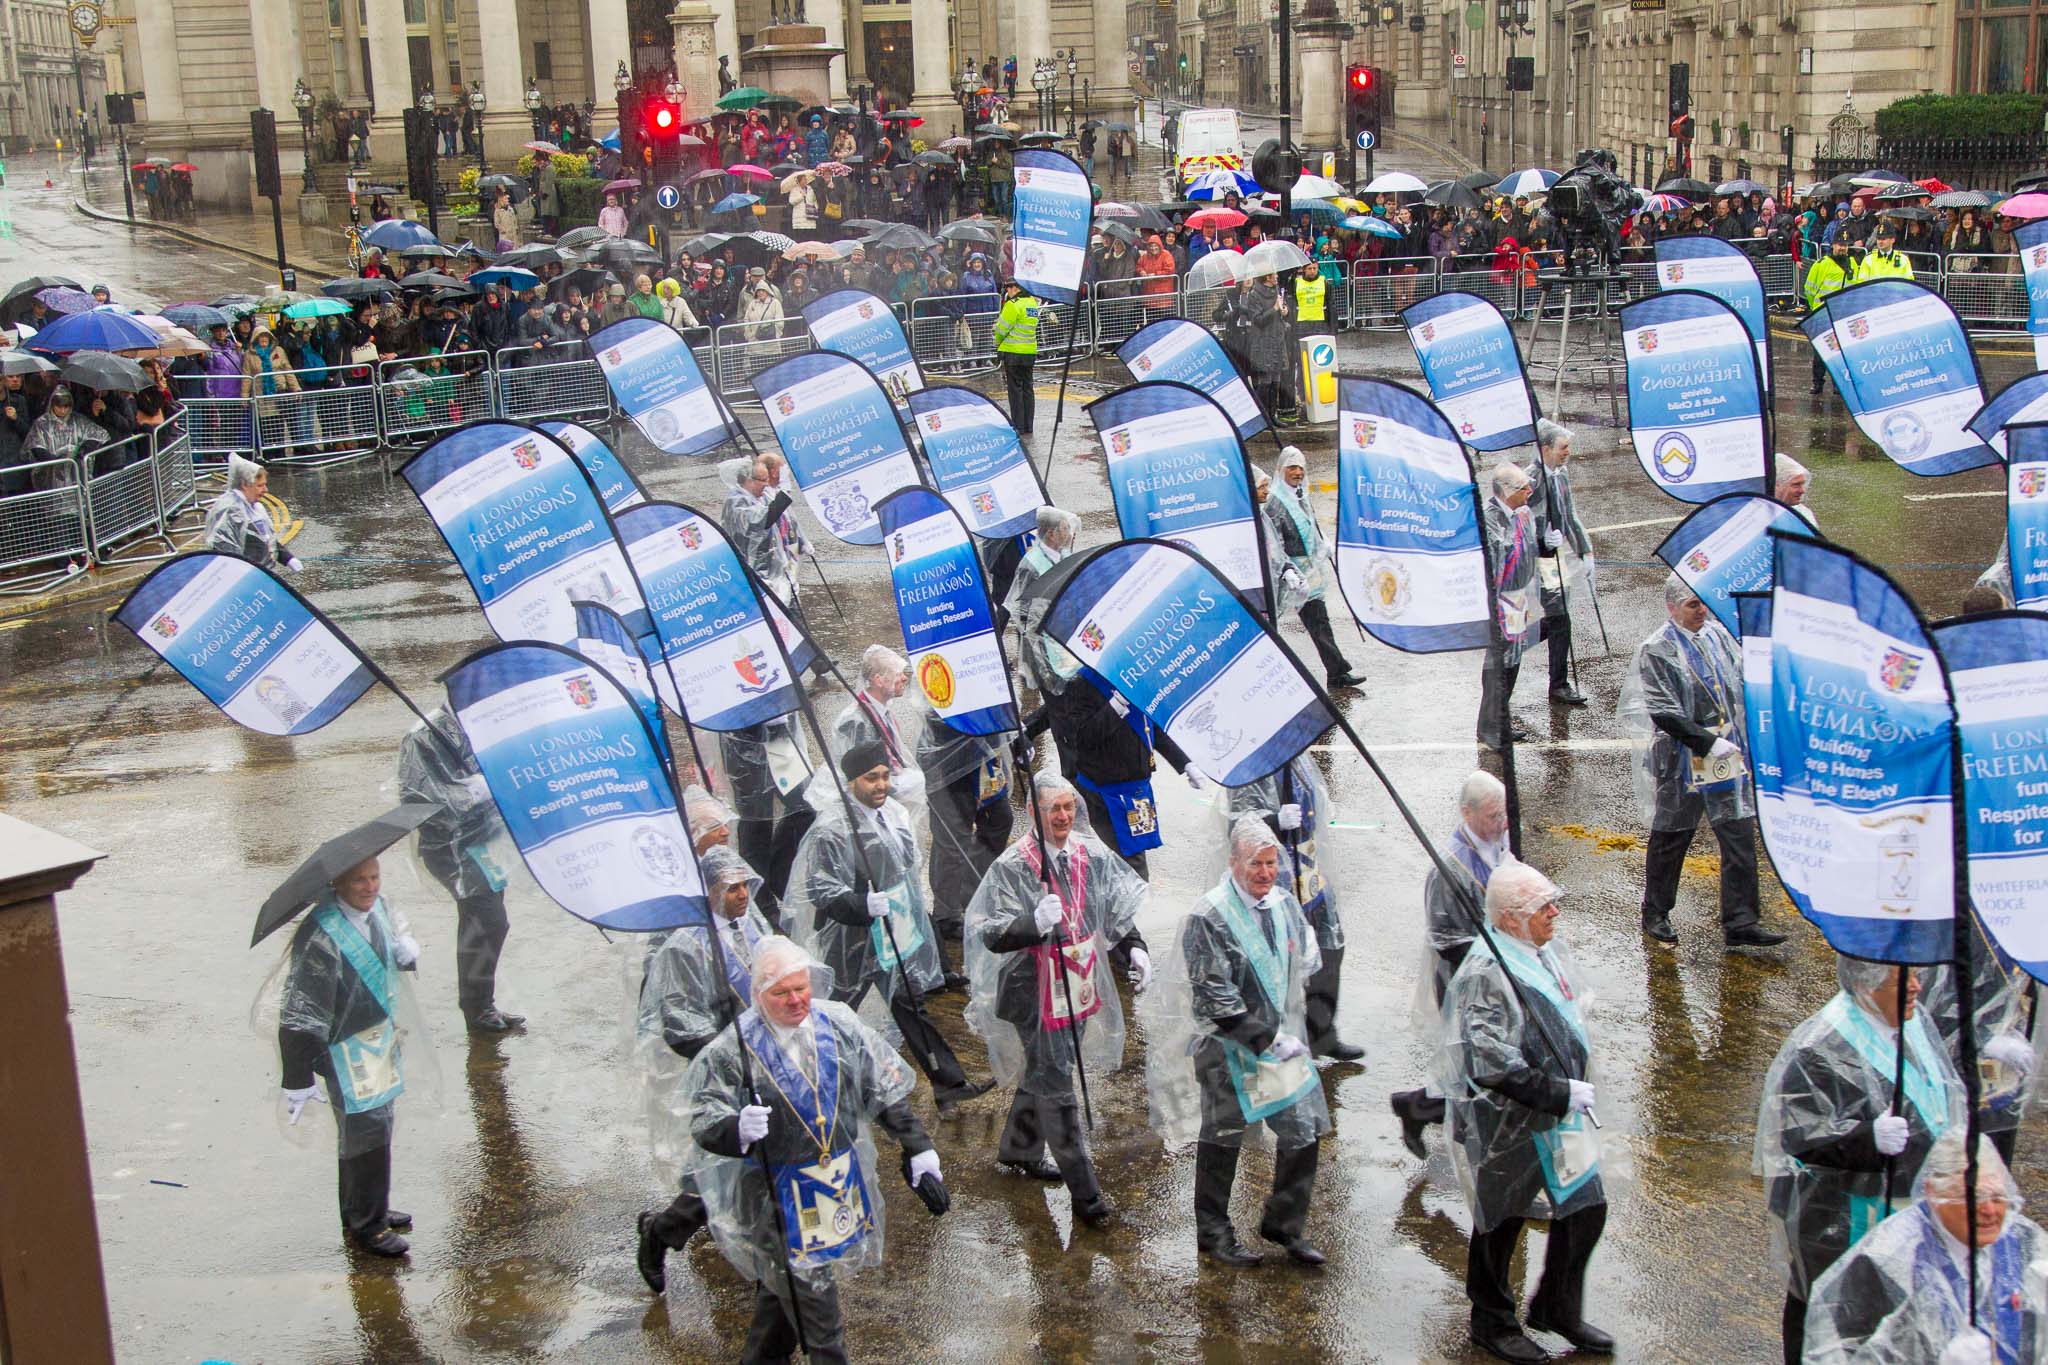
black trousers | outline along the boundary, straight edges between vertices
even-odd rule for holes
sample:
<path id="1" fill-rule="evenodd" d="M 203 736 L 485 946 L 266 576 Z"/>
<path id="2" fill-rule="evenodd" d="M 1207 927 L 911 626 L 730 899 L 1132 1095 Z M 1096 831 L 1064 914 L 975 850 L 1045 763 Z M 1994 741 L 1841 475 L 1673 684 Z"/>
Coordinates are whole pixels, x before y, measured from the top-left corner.
<path id="1" fill-rule="evenodd" d="M 1352 666 L 1342 653 L 1335 639 L 1326 601 L 1320 597 L 1303 603 L 1298 610 L 1298 615 L 1307 631 L 1325 670 L 1327 680 L 1333 681 L 1349 673 Z"/>
<path id="2" fill-rule="evenodd" d="M 950 788 L 929 788 L 931 916 L 935 923 L 959 922 L 983 876 L 1008 843 L 1015 815 L 1007 800 L 997 800 L 977 810 L 971 799 L 961 799 Z"/>
<path id="3" fill-rule="evenodd" d="M 1566 687 L 1571 683 L 1569 668 L 1571 645 L 1571 622 L 1561 592 L 1555 604 L 1556 610 L 1554 615 L 1549 609 L 1553 603 L 1546 602 L 1542 630 L 1548 642 L 1549 685 L 1552 692 Z"/>
<path id="4" fill-rule="evenodd" d="M 843 1340 L 844 1322 L 835 1287 L 828 1282 L 821 1290 L 814 1290 L 800 1277 L 795 1280 L 795 1309 L 802 1317 L 803 1342 L 808 1348 L 807 1360 L 814 1365 L 845 1365 L 847 1358 Z M 789 1360 L 799 1347 L 798 1331 L 782 1298 L 767 1286 L 757 1284 L 755 1311 L 741 1356 L 742 1365 L 778 1365 Z M 788 1281 L 777 1287 L 787 1294 Z"/>
<path id="5" fill-rule="evenodd" d="M 921 1000 L 913 1002 L 900 979 L 893 983 L 890 1012 L 915 1060 L 928 1077 L 936 1092 L 958 1087 L 965 1082 L 965 1073 L 952 1049 L 925 1012 Z M 856 1010 L 874 983 L 871 979 L 849 994 L 834 992 L 834 999 Z"/>
<path id="6" fill-rule="evenodd" d="M 1338 1040 L 1335 1024 L 1344 948 L 1322 948 L 1320 968 L 1309 978 L 1305 988 L 1305 1006 L 1308 1037 L 1306 1041 L 1312 1053 L 1322 1053 Z"/>
<path id="7" fill-rule="evenodd" d="M 682 1189 L 670 1205 L 650 1219 L 649 1230 L 669 1250 L 681 1250 L 695 1233 L 704 1228 L 708 1220 L 707 1210 L 696 1190 L 694 1176 L 685 1179 Z"/>
<path id="8" fill-rule="evenodd" d="M 1035 364 L 1035 356 L 1016 353 L 1001 353 L 1001 363 L 1006 382 L 1009 407 L 1013 425 L 1019 434 L 1032 435 L 1035 411 L 1035 396 L 1033 372 Z"/>
<path id="9" fill-rule="evenodd" d="M 999 1141 L 998 1159 L 1005 1162 L 1033 1163 L 1049 1150 L 1074 1201 L 1084 1204 L 1100 1196 L 1100 1188 L 1087 1147 L 1078 1103 L 1071 1093 L 1061 1096 L 1036 1096 L 1017 1090 Z"/>
<path id="10" fill-rule="evenodd" d="M 1720 913 L 1723 933 L 1756 925 L 1760 920 L 1758 879 L 1753 820 L 1747 818 L 1711 824 L 1720 850 Z M 1667 917 L 1674 906 L 1683 862 L 1697 831 L 1696 824 L 1680 830 L 1653 830 L 1649 836 L 1642 913 L 1646 922 L 1656 917 Z"/>
<path id="11" fill-rule="evenodd" d="M 1582 1319 L 1586 1268 L 1604 1227 L 1606 1207 L 1603 1202 L 1551 1222 L 1541 1277 L 1531 1303 L 1531 1312 L 1557 1324 L 1574 1323 Z M 1509 1280 L 1510 1264 L 1526 1219 L 1509 1218 L 1487 1233 L 1472 1233 L 1468 1256 L 1467 1291 L 1471 1304 L 1471 1327 L 1475 1336 L 1518 1327 L 1517 1296 Z"/>
<path id="12" fill-rule="evenodd" d="M 1495 748 L 1500 748 L 1505 740 L 1501 732 L 1503 708 L 1507 700 L 1511 699 L 1519 673 L 1520 661 L 1510 665 L 1503 664 L 1504 655 L 1498 647 L 1488 646 L 1482 670 L 1482 691 L 1477 726 L 1477 736 L 1480 742 Z"/>
<path id="13" fill-rule="evenodd" d="M 342 1112 L 337 1099 L 335 1118 L 341 1129 L 338 1147 L 344 1154 L 354 1148 L 354 1154 L 338 1156 L 338 1188 L 341 1219 L 346 1233 L 362 1241 L 374 1238 L 386 1230 L 391 1180 L 391 1146 L 384 1140 L 366 1148 L 350 1137 L 351 1125 L 364 1125 L 365 1119 Z M 339 1091 L 330 1086 L 328 1094 L 338 1096 Z"/>
<path id="14" fill-rule="evenodd" d="M 495 972 L 510 925 L 502 892 L 492 891 L 456 900 L 458 938 L 456 948 L 459 1006 L 465 1018 L 471 1020 L 494 1007 Z"/>
<path id="15" fill-rule="evenodd" d="M 1318 1163 L 1319 1145 L 1312 1142 L 1300 1147 L 1275 1150 L 1273 1188 L 1265 1203 L 1260 1224 L 1261 1235 L 1282 1239 L 1302 1236 Z M 1198 1142 L 1196 1155 L 1195 1214 L 1198 1247 L 1212 1247 L 1229 1242 L 1232 1231 L 1229 1204 L 1241 1148 L 1237 1143 Z"/>
<path id="16" fill-rule="evenodd" d="M 764 789 L 754 789 L 750 783 L 745 790 L 737 783 L 733 784 L 733 804 L 736 820 L 732 835 L 736 851 L 749 867 L 759 872 L 771 867 L 780 799 L 771 781 L 764 781 Z"/>
<path id="17" fill-rule="evenodd" d="M 1805 1323 L 1808 1312 L 1808 1302 L 1788 1293 L 1781 1316 L 1781 1335 L 1785 1365 L 1801 1365 L 1803 1356 L 1803 1344 Z M 1820 365 L 1816 359 L 1816 369 Z"/>

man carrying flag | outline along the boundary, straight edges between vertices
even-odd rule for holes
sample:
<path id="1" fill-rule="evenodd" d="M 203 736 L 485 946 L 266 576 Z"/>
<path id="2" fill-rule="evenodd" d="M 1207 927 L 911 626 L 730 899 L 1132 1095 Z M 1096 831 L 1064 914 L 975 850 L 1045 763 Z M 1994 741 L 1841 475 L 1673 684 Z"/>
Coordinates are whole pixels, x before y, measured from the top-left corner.
<path id="1" fill-rule="evenodd" d="M 1577 515 L 1569 467 L 1573 438 L 1571 430 L 1548 419 L 1538 419 L 1537 430 L 1538 460 L 1530 467 L 1533 478 L 1531 506 L 1534 512 L 1544 636 L 1548 639 L 1549 694 L 1552 701 L 1569 706 L 1584 706 L 1587 701 L 1568 672 L 1571 649 L 1569 605 L 1562 548 L 1567 542 L 1583 564 L 1590 584 L 1596 566 L 1588 533 Z"/>
<path id="2" fill-rule="evenodd" d="M 861 655 L 861 686 L 832 724 L 833 747 L 837 754 L 865 744 L 880 743 L 890 768 L 892 797 L 908 806 L 920 804 L 925 784 L 909 739 L 902 734 L 892 708 L 894 702 L 903 696 L 909 683 L 909 661 L 885 645 L 872 644 Z"/>
<path id="3" fill-rule="evenodd" d="M 761 458 L 751 455 L 722 460 L 717 469 L 728 490 L 721 516 L 721 526 L 737 557 L 772 592 L 787 605 L 793 603 L 796 581 L 794 555 L 787 549 L 779 525 L 791 502 L 787 490 L 769 494 L 768 472 Z"/>
<path id="4" fill-rule="evenodd" d="M 1508 714 L 1524 648 L 1536 639 L 1537 540 L 1529 507 L 1532 485 L 1528 475 L 1510 461 L 1504 461 L 1494 467 L 1488 480 L 1491 493 L 1483 507 L 1483 525 L 1490 552 L 1498 630 L 1484 657 L 1477 739 L 1481 746 L 1499 751 L 1508 742 L 1528 739 L 1528 731 Z"/>

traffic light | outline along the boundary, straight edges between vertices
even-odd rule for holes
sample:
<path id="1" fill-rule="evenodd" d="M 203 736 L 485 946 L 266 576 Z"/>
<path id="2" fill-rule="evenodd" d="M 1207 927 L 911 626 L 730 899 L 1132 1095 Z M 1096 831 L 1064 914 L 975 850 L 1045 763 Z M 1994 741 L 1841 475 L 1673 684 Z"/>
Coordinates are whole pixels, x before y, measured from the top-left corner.
<path id="1" fill-rule="evenodd" d="M 1381 79 L 1377 67 L 1354 65 L 1347 68 L 1346 81 L 1347 128 L 1349 135 L 1346 140 L 1353 153 L 1360 150 L 1360 133 L 1371 132 L 1374 143 L 1378 141 L 1381 130 Z"/>
<path id="2" fill-rule="evenodd" d="M 1675 62 L 1670 64 L 1668 71 L 1669 80 L 1668 101 L 1669 117 L 1676 119 L 1687 114 L 1690 107 L 1689 80 L 1689 63 Z"/>
<path id="3" fill-rule="evenodd" d="M 642 113 L 648 139 L 658 148 L 679 136 L 681 129 L 681 112 L 678 104 L 664 98 L 651 98 L 642 101 Z"/>
<path id="4" fill-rule="evenodd" d="M 1187 54 L 1183 52 L 1178 56 L 1178 66 L 1180 71 L 1184 76 L 1187 71 L 1189 66 L 1189 60 Z"/>
<path id="5" fill-rule="evenodd" d="M 1300 152 L 1286 148 L 1278 139 L 1268 139 L 1255 150 L 1252 160 L 1253 179 L 1267 192 L 1277 194 L 1290 190 L 1303 174 Z"/>
<path id="6" fill-rule="evenodd" d="M 259 108 L 250 112 L 252 139 L 252 154 L 256 183 L 256 191 L 259 196 L 278 198 L 282 195 L 275 118 L 273 111 Z"/>

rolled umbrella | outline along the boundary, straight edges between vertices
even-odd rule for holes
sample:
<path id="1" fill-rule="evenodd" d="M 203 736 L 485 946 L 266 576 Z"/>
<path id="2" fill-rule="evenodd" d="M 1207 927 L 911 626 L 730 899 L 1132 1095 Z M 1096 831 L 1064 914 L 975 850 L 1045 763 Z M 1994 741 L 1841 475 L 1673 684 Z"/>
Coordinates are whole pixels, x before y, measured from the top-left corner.
<path id="1" fill-rule="evenodd" d="M 1723 181 L 1714 188 L 1715 196 L 1742 195 L 1754 193 L 1769 194 L 1769 188 L 1752 179 L 1740 178 Z"/>
<path id="2" fill-rule="evenodd" d="M 468 284 L 485 287 L 501 284 L 509 286 L 515 293 L 539 287 L 541 281 L 538 275 L 529 270 L 498 265 L 475 273 L 468 277 Z"/>
<path id="3" fill-rule="evenodd" d="M 1457 210 L 1480 208 L 1479 195 L 1472 189 L 1456 181 L 1446 180 L 1432 183 L 1424 188 L 1423 202 L 1436 206 Z"/>
<path id="4" fill-rule="evenodd" d="M 620 192 L 641 189 L 641 181 L 633 177 L 624 177 L 612 180 L 603 185 L 602 192 L 607 193 Z"/>
<path id="5" fill-rule="evenodd" d="M 71 314 L 89 311 L 98 306 L 97 301 L 90 293 L 79 290 L 53 286 L 36 292 L 34 297 L 52 311 L 61 314 Z"/>
<path id="6" fill-rule="evenodd" d="M 572 229 L 559 237 L 554 245 L 558 251 L 570 251 L 579 250 L 611 240 L 610 234 L 603 229 L 595 226 L 585 226 Z"/>
<path id="7" fill-rule="evenodd" d="M 1193 290 L 1215 288 L 1237 283 L 1240 279 L 1248 278 L 1243 269 L 1243 253 L 1227 248 L 1210 251 L 1189 266 L 1186 288 Z"/>
<path id="8" fill-rule="evenodd" d="M 1268 240 L 1253 247 L 1245 253 L 1242 269 L 1245 276 L 1254 278 L 1265 275 L 1279 274 L 1298 269 L 1311 260 L 1302 249 L 1292 242 L 1283 240 Z"/>
<path id="9" fill-rule="evenodd" d="M 1556 172 L 1538 168 L 1532 168 L 1510 173 L 1494 186 L 1495 193 L 1512 198 L 1544 194 L 1560 178 Z"/>
<path id="10" fill-rule="evenodd" d="M 0 376 L 57 373 L 58 367 L 48 360 L 28 350 L 17 348 L 0 349 Z"/>
<path id="11" fill-rule="evenodd" d="M 335 298 L 358 302 L 366 300 L 380 301 L 396 297 L 399 291 L 396 285 L 388 279 L 378 278 L 345 278 L 326 282 L 320 286 L 322 293 Z"/>
<path id="12" fill-rule="evenodd" d="M 373 224 L 360 235 L 363 243 L 389 252 L 410 246 L 441 245 L 436 237 L 425 225 L 413 220 L 388 219 Z"/>
<path id="13" fill-rule="evenodd" d="M 989 227 L 971 220 L 960 220 L 946 224 L 936 235 L 940 241 L 951 243 L 971 243 L 994 245 L 998 240 L 996 235 Z M 1104 229 L 1120 225 L 1105 222 Z"/>
<path id="14" fill-rule="evenodd" d="M 1712 197 L 1712 187 L 1697 179 L 1680 177 L 1667 180 L 1655 187 L 1658 192 L 1675 194 L 1693 203 L 1699 203 Z"/>
<path id="15" fill-rule="evenodd" d="M 283 316 L 294 319 L 311 318 L 347 314 L 352 311 L 350 304 L 343 299 L 325 295 L 321 295 L 291 304 L 283 310 Z"/>
<path id="16" fill-rule="evenodd" d="M 1198 229 L 1228 230 L 1241 226 L 1248 220 L 1242 212 L 1224 207 L 1212 207 L 1199 210 L 1185 218 L 1186 225 Z"/>
<path id="17" fill-rule="evenodd" d="M 733 192 L 724 196 L 712 206 L 712 213 L 740 212 L 748 210 L 761 202 L 761 196 L 740 192 Z"/>
<path id="18" fill-rule="evenodd" d="M 83 351 L 73 354 L 62 368 L 61 376 L 65 382 L 100 390 L 114 390 L 132 393 L 153 385 L 153 381 L 140 364 L 129 358 L 96 351 Z"/>
<path id="19" fill-rule="evenodd" d="M 41 330 L 28 344 L 31 349 L 50 354 L 69 354 L 81 351 L 118 351 L 152 349 L 157 343 L 157 332 L 130 316 L 110 310 L 92 310 L 59 318 Z"/>
<path id="20" fill-rule="evenodd" d="M 439 808 L 430 802 L 404 803 L 345 833 L 324 843 L 266 898 L 258 913 L 251 940 L 252 947 L 326 896 L 332 882 L 350 869 L 390 848 L 436 814 Z"/>
<path id="21" fill-rule="evenodd" d="M 1404 172 L 1391 171 L 1382 173 L 1361 188 L 1361 193 L 1369 194 L 1388 193 L 1423 193 L 1428 185 L 1418 177 Z M 1296 194 L 1301 193 L 1297 185 Z"/>

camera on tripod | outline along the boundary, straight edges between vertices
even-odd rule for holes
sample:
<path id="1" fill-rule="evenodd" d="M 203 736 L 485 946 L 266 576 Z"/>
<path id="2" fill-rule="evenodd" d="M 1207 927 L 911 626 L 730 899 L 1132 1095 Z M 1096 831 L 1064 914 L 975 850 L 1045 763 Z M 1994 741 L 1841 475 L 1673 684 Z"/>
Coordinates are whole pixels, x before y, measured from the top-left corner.
<path id="1" fill-rule="evenodd" d="M 1575 275 L 1615 272 L 1619 269 L 1622 227 L 1633 205 L 1633 191 L 1618 174 L 1618 161 L 1611 149 L 1582 150 L 1572 170 L 1552 185 L 1548 193 L 1548 209 L 1559 236 L 1566 274 Z"/>

